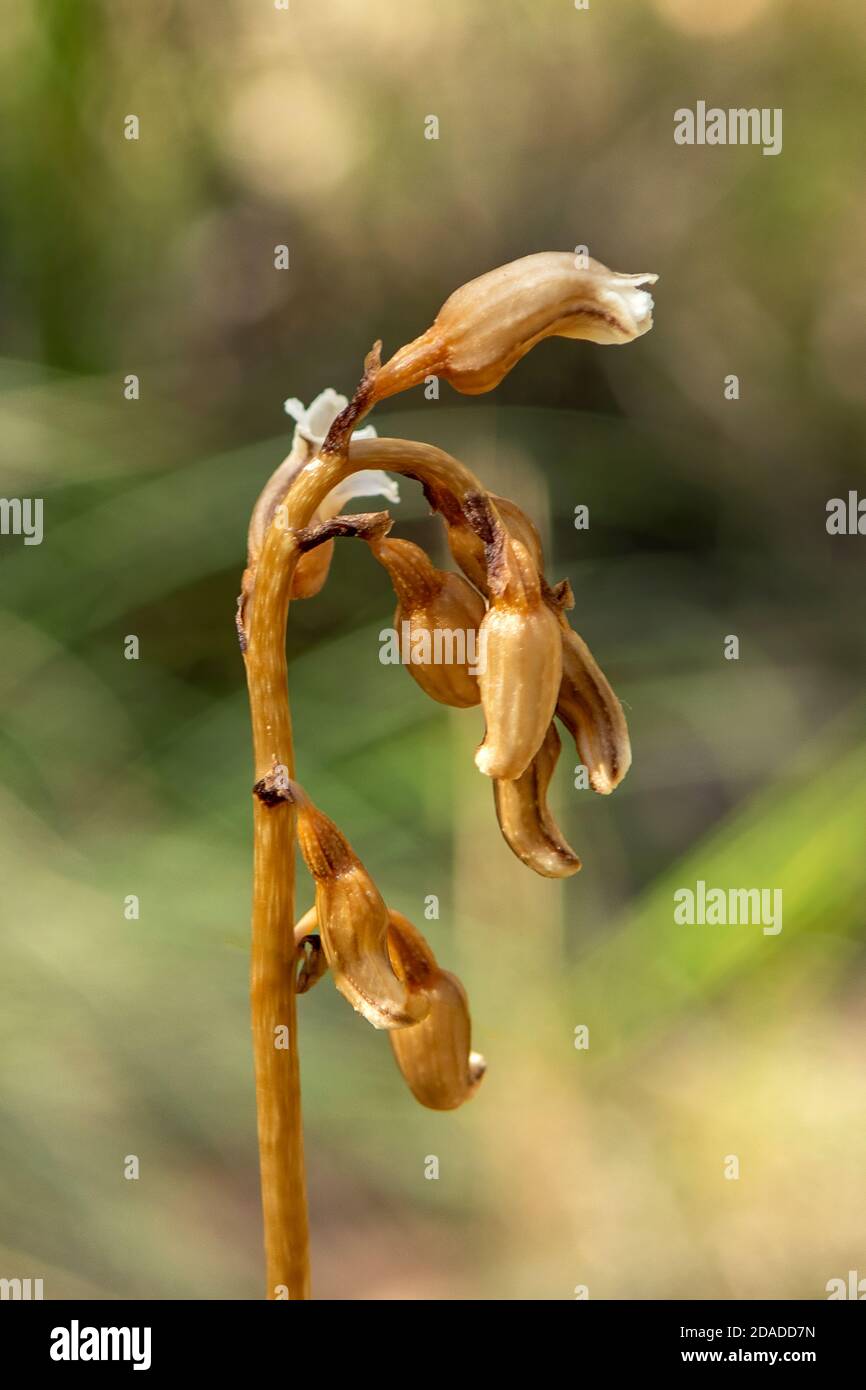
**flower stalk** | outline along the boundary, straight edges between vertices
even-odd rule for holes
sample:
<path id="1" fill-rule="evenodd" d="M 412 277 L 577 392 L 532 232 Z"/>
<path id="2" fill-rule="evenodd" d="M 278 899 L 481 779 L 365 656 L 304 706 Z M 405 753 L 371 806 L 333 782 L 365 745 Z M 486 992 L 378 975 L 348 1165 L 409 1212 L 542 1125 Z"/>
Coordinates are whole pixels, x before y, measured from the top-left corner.
<path id="1" fill-rule="evenodd" d="M 236 623 L 247 674 L 255 762 L 251 1003 L 268 1299 L 310 1298 L 309 1241 L 302 1128 L 296 999 L 329 970 L 338 989 L 366 1020 L 387 1031 L 398 1067 L 416 1100 L 433 1109 L 454 1109 L 477 1093 L 487 1064 L 471 1047 L 470 1007 L 462 983 L 441 967 L 420 932 L 388 904 L 343 834 L 296 783 L 285 644 L 290 600 L 311 598 L 325 583 L 335 539 L 360 538 L 390 573 L 398 601 L 397 617 L 423 634 L 459 625 L 485 639 L 487 663 L 483 671 L 424 669 L 412 672 L 426 695 L 467 709 L 481 701 L 487 728 L 475 762 L 493 782 L 497 815 L 507 844 L 524 863 L 543 876 L 567 878 L 581 867 L 550 816 L 546 796 L 560 748 L 554 717 L 564 722 L 589 768 L 593 790 L 611 792 L 630 766 L 628 735 L 619 701 L 563 611 L 574 604 L 568 584 L 548 585 L 537 530 L 515 502 L 493 496 L 460 461 L 430 444 L 376 438 L 373 428 L 357 428 L 375 403 L 436 373 L 467 395 L 491 390 L 532 346 L 547 336 L 580 337 L 603 343 L 629 342 L 651 327 L 650 275 L 623 276 L 593 262 L 578 268 L 568 254 L 542 253 L 500 268 L 454 292 L 427 332 L 382 364 L 376 343 L 351 402 L 326 391 L 307 412 L 294 400 L 286 403 L 297 424 L 292 450 L 267 483 L 253 511 Z M 463 576 L 436 570 L 417 545 L 385 539 L 392 522 L 387 511 L 344 515 L 340 508 L 353 497 L 381 494 L 397 502 L 397 487 L 385 472 L 415 479 L 446 526 L 448 544 Z M 296 837 L 316 887 L 316 906 L 295 923 L 294 864 Z"/>

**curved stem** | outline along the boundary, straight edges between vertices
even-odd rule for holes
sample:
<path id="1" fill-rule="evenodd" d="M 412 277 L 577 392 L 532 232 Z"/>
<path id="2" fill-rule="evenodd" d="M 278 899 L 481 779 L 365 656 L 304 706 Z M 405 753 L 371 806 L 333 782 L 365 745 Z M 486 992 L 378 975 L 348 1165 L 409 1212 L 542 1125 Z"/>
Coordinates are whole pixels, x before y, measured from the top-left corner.
<path id="1" fill-rule="evenodd" d="M 431 446 L 397 440 L 376 439 L 352 442 L 348 455 L 325 454 L 308 462 L 295 476 L 264 537 L 255 568 L 254 586 L 246 623 L 246 661 L 258 795 L 254 797 L 254 880 L 252 926 L 251 1003 L 268 1298 L 306 1299 L 310 1294 L 309 1245 L 301 1108 L 296 1005 L 297 980 L 294 927 L 295 808 L 285 798 L 266 793 L 278 777 L 294 778 L 294 754 L 289 706 L 285 639 L 292 577 L 301 551 L 297 533 L 308 526 L 318 506 L 337 483 L 358 469 L 382 468 L 420 480 L 432 502 L 447 518 L 462 519 L 473 498 L 485 498 L 484 488 L 471 472 L 451 456 Z"/>
<path id="2" fill-rule="evenodd" d="M 353 441 L 348 451 L 318 454 L 292 471 L 281 502 L 271 496 L 271 483 L 266 486 L 256 510 L 264 521 L 263 499 L 268 498 L 267 528 L 261 541 L 256 536 L 247 573 L 251 580 L 247 594 L 253 616 L 248 628 L 266 623 L 274 636 L 269 613 L 286 614 L 294 570 L 304 543 L 304 534 L 320 505 L 336 485 L 357 471 L 381 469 L 420 481 L 433 508 L 441 513 L 449 527 L 456 525 L 476 533 L 479 543 L 486 527 L 490 535 L 502 529 L 498 511 L 479 479 L 457 459 L 435 446 L 398 439 L 377 438 Z"/>

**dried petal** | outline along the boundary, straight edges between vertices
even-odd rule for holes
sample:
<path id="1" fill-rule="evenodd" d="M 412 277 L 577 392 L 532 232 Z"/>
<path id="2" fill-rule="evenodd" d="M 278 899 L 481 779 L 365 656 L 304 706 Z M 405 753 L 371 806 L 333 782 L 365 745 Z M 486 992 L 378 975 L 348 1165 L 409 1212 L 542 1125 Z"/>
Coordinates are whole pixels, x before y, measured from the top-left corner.
<path id="1" fill-rule="evenodd" d="M 562 617 L 562 680 L 555 713 L 574 738 L 578 755 L 587 769 L 591 788 L 600 794 L 610 794 L 625 776 L 631 764 L 631 750 L 626 720 L 620 703 L 585 643 Z"/>
<path id="2" fill-rule="evenodd" d="M 338 828 L 292 785 L 291 796 L 298 808 L 298 835 L 301 852 L 316 883 L 316 910 L 323 947 L 338 989 L 363 1016 L 377 1028 L 401 1028 L 423 1017 L 430 1004 L 423 992 L 412 991 L 394 975 L 388 952 L 388 912 L 375 884 Z"/>
<path id="3" fill-rule="evenodd" d="M 388 571 L 398 599 L 394 622 L 398 640 L 410 659 L 407 669 L 424 691 L 435 700 L 451 706 L 463 708 L 477 705 L 481 699 L 476 668 L 483 653 L 478 630 L 486 611 L 483 599 L 462 576 L 437 569 L 423 550 L 411 542 L 388 538 L 371 543 L 371 550 Z"/>
<path id="4" fill-rule="evenodd" d="M 425 1018 L 412 1026 L 388 1033 L 398 1066 L 414 1096 L 423 1105 L 434 1110 L 450 1110 L 458 1107 L 475 1094 L 485 1073 L 486 1063 L 481 1055 L 471 1051 L 471 1022 L 466 992 L 455 976 L 438 968 L 432 952 L 423 937 L 403 915 L 392 910 L 389 914 L 389 944 L 394 971 L 413 990 L 422 990 L 431 1007 Z"/>
<path id="5" fill-rule="evenodd" d="M 521 777 L 511 781 L 495 780 L 494 787 L 496 813 L 504 838 L 516 856 L 526 865 L 542 876 L 553 878 L 564 878 L 575 874 L 581 867 L 581 861 L 564 839 L 547 805 L 547 790 L 560 753 L 561 743 L 554 723 L 549 726 L 542 745 Z"/>
<path id="6" fill-rule="evenodd" d="M 496 574 L 491 566 L 490 577 L 500 591 L 493 594 L 479 633 L 485 645 L 486 663 L 478 678 L 486 723 L 485 739 L 475 754 L 475 763 L 481 772 L 495 778 L 512 780 L 521 776 L 540 747 L 552 718 L 561 683 L 562 651 L 558 619 L 542 599 L 539 574 L 526 547 L 516 540 L 507 541 Z"/>

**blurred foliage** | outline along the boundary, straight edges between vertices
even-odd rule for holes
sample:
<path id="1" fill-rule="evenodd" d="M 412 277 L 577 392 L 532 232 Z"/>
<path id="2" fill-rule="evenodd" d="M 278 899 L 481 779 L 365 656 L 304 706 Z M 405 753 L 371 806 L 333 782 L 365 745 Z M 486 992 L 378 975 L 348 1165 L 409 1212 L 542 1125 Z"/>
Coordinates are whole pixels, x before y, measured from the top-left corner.
<path id="1" fill-rule="evenodd" d="M 352 387 L 369 344 L 381 335 L 388 353 L 425 326 L 451 288 L 527 251 L 584 244 L 608 265 L 660 272 L 655 331 L 625 351 L 548 341 L 486 399 L 403 397 L 378 412 L 379 433 L 429 440 L 451 450 L 542 521 L 553 579 L 568 575 L 578 599 L 574 619 L 628 707 L 636 762 L 613 799 L 572 791 L 568 749 L 557 776 L 559 814 L 586 867 L 564 886 L 532 878 L 499 840 L 489 788 L 471 766 L 481 716 L 434 708 L 403 673 L 378 664 L 378 634 L 393 610 L 386 578 L 359 546 L 341 546 L 326 591 L 291 611 L 289 656 L 300 775 L 364 857 L 390 901 L 414 918 L 466 984 L 490 1072 L 476 1100 L 454 1116 L 422 1112 L 403 1089 L 386 1044 L 326 984 L 300 1004 L 316 1291 L 326 1297 L 566 1298 L 583 1282 L 595 1297 L 822 1297 L 827 1279 L 864 1266 L 865 815 L 863 539 L 826 536 L 825 501 L 864 483 L 861 251 L 866 205 L 854 175 L 862 145 L 863 30 L 855 2 L 654 0 L 576 9 L 565 0 L 442 0 L 435 5 L 292 0 L 288 15 L 263 2 L 48 0 L 7 9 L 0 35 L 3 315 L 0 325 L 0 427 L 5 495 L 45 498 L 44 544 L 3 537 L 0 696 L 0 1029 L 0 1275 L 45 1277 L 47 1297 L 259 1297 L 261 1264 L 246 958 L 250 880 L 250 759 L 243 673 L 232 623 L 248 516 L 258 490 L 290 444 L 283 398 Z M 674 146 L 673 109 L 698 101 L 784 108 L 784 153 Z M 711 885 L 784 889 L 784 931 L 674 926 L 672 892 L 701 878 Z M 438 526 L 407 483 L 395 530 L 444 553 Z M 127 373 L 141 376 L 141 400 L 123 400 Z M 722 659 L 726 634 L 740 635 L 740 661 Z M 741 400 L 724 400 L 723 378 L 740 374 Z M 140 1155 L 141 1181 L 122 1178 L 128 1153 Z M 440 1181 L 423 1180 L 425 1155 L 440 1156 Z M 576 504 L 590 506 L 590 531 L 573 530 Z M 140 116 L 141 140 L 123 140 L 127 114 Z M 291 271 L 273 269 L 278 243 L 290 246 Z M 141 638 L 141 660 L 123 660 L 128 633 Z M 128 893 L 140 895 L 141 920 L 123 919 Z M 577 1024 L 590 1025 L 589 1052 L 572 1047 Z M 439 922 L 422 920 L 429 893 L 442 902 Z M 439 142 L 422 138 L 428 113 L 442 122 Z M 722 1177 L 729 1153 L 740 1156 L 740 1181 Z"/>

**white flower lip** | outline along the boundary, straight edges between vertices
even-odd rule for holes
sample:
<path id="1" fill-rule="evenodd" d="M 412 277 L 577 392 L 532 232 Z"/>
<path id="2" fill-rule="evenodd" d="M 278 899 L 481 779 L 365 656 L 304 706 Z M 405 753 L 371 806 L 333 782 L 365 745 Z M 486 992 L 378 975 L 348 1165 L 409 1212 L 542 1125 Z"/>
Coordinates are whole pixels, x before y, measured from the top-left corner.
<path id="1" fill-rule="evenodd" d="M 332 514 L 336 515 L 347 501 L 362 497 L 382 496 L 392 504 L 398 504 L 401 499 L 397 482 L 381 470 L 359 470 L 338 484 L 326 497 L 323 507 L 328 508 L 333 504 L 335 508 Z"/>
<path id="2" fill-rule="evenodd" d="M 316 451 L 321 448 L 333 422 L 348 405 L 347 398 L 328 386 L 306 408 L 298 398 L 290 398 L 284 402 L 284 411 L 296 421 L 295 441 L 302 440 Z M 318 518 L 323 520 L 337 515 L 348 501 L 363 497 L 381 496 L 394 505 L 400 502 L 399 488 L 395 480 L 382 470 L 360 470 L 346 478 L 331 491 L 317 510 Z M 352 433 L 352 439 L 359 440 L 377 438 L 377 432 L 374 426 L 366 426 Z"/>
<path id="3" fill-rule="evenodd" d="M 284 409 L 296 422 L 296 432 L 307 442 L 317 447 L 321 447 L 334 420 L 348 405 L 348 399 L 328 386 L 306 408 L 298 398 L 290 398 L 284 402 Z M 367 426 L 354 432 L 352 438 L 363 439 L 373 438 L 378 435 L 374 426 Z"/>
<path id="4" fill-rule="evenodd" d="M 654 285 L 658 279 L 657 274 L 648 273 L 631 276 L 619 276 L 611 287 L 611 291 L 619 301 L 627 318 L 631 320 L 635 333 L 639 335 L 648 331 L 652 327 L 654 304 L 653 296 L 646 290 L 639 288 L 643 285 Z"/>

